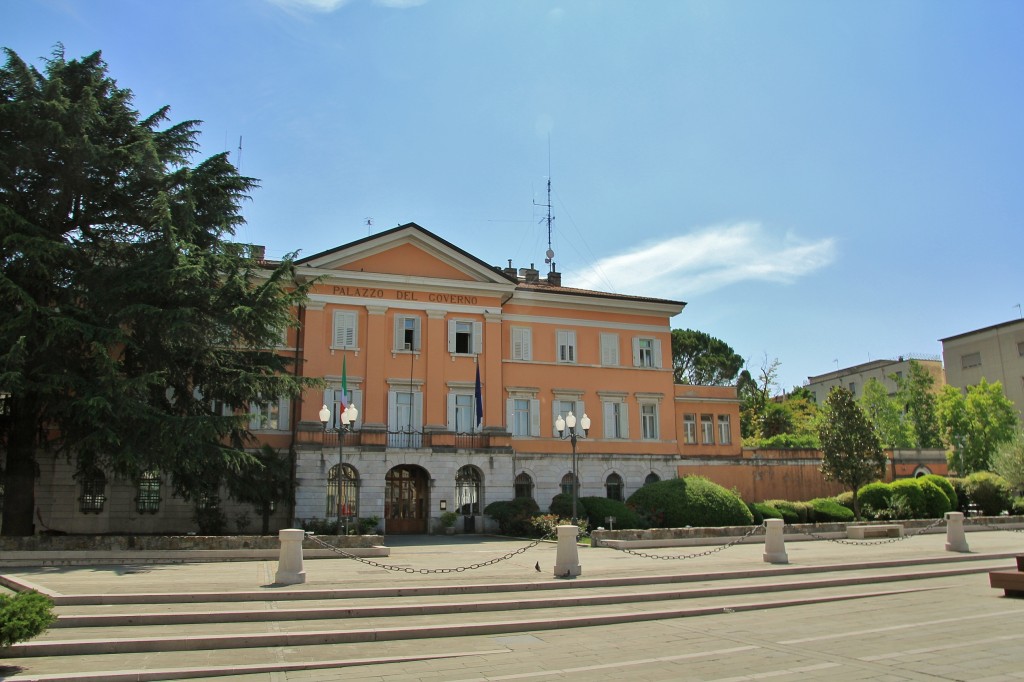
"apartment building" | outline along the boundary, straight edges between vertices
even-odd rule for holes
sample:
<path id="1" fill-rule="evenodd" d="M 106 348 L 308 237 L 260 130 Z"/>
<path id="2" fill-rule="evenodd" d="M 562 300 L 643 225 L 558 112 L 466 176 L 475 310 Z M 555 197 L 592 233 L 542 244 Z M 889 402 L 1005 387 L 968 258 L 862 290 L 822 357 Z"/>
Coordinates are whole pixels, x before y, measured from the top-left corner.
<path id="1" fill-rule="evenodd" d="M 841 369 L 820 375 L 808 377 L 807 387 L 812 393 L 819 404 L 823 404 L 833 386 L 839 386 L 850 390 L 856 398 L 860 398 L 866 383 L 873 379 L 880 381 L 892 395 L 897 391 L 897 385 L 894 376 L 900 378 L 910 375 L 910 361 L 915 361 L 931 375 L 934 380 L 933 389 L 937 394 L 945 383 L 945 378 L 942 361 L 934 357 L 907 355 L 892 359 L 880 359 Z"/>
<path id="2" fill-rule="evenodd" d="M 962 389 L 978 383 L 983 378 L 991 383 L 998 381 L 1002 383 L 1005 395 L 1017 406 L 1018 411 L 1024 410 L 1024 319 L 1018 319 L 940 339 L 948 384 Z"/>

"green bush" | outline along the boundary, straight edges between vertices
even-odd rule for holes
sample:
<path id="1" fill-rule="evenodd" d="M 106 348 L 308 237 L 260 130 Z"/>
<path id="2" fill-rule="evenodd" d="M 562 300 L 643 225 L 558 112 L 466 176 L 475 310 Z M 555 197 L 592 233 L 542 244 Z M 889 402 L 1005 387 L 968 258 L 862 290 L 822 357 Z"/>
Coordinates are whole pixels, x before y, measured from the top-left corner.
<path id="1" fill-rule="evenodd" d="M 609 527 L 605 517 L 615 517 L 614 528 L 619 529 L 642 529 L 642 522 L 640 516 L 621 501 L 598 497 L 586 497 L 579 500 L 586 509 L 586 516 L 590 528 Z"/>
<path id="2" fill-rule="evenodd" d="M 812 508 L 813 521 L 816 523 L 827 522 L 847 522 L 855 520 L 852 510 L 842 505 L 835 498 L 815 498 L 806 503 Z"/>
<path id="3" fill-rule="evenodd" d="M 787 523 L 807 523 L 811 521 L 812 509 L 806 503 L 783 500 L 766 500 L 765 504 L 772 506 L 782 514 Z"/>
<path id="4" fill-rule="evenodd" d="M 763 502 L 757 503 L 746 503 L 753 516 L 755 524 L 761 524 L 767 519 L 784 519 L 783 513 L 774 507 Z"/>
<path id="5" fill-rule="evenodd" d="M 1011 508 L 1011 513 L 1015 515 L 1024 515 L 1024 496 L 1014 498 Z"/>
<path id="6" fill-rule="evenodd" d="M 996 474 L 989 472 L 975 472 L 966 477 L 964 483 L 968 498 L 981 509 L 982 513 L 987 516 L 995 516 L 1009 510 L 1012 503 L 1010 485 L 1006 480 Z"/>
<path id="7" fill-rule="evenodd" d="M 948 500 L 949 504 L 949 511 L 953 511 L 958 509 L 959 505 L 957 492 L 952 482 L 945 477 L 934 474 L 929 474 L 919 478 L 918 480 L 927 481 L 937 486 L 944 493 Z"/>
<path id="8" fill-rule="evenodd" d="M 536 515 L 532 517 L 530 521 L 533 531 L 533 535 L 545 538 L 554 536 L 557 537 L 557 527 L 561 525 L 571 525 L 571 519 L 561 518 L 554 514 L 548 514 L 546 515 Z M 578 528 L 578 537 L 589 535 L 589 525 L 587 519 L 578 519 L 576 524 Z"/>
<path id="9" fill-rule="evenodd" d="M 572 494 L 560 493 L 553 498 L 549 508 L 549 512 L 562 518 L 572 519 Z M 582 498 L 577 498 L 576 511 L 577 519 L 584 518 L 588 518 L 587 506 L 582 502 Z"/>
<path id="10" fill-rule="evenodd" d="M 853 509 L 853 495 L 852 491 L 844 491 L 838 495 L 834 498 L 837 502 L 852 511 Z"/>
<path id="11" fill-rule="evenodd" d="M 880 513 L 884 514 L 890 507 L 891 490 L 889 484 L 879 481 L 877 481 L 866 485 L 859 489 L 857 498 L 861 514 L 866 518 L 876 518 Z"/>
<path id="12" fill-rule="evenodd" d="M 53 603 L 51 599 L 35 591 L 27 591 L 12 596 L 0 595 L 0 648 L 7 647 L 15 643 L 28 640 L 40 634 L 57 618 L 52 612 Z"/>
<path id="13" fill-rule="evenodd" d="M 496 521 L 499 525 L 499 531 L 503 534 L 521 536 L 528 536 L 533 534 L 531 519 L 535 513 L 539 512 L 539 507 L 532 497 L 520 497 L 510 501 L 497 501 L 490 504 L 484 509 L 484 513 Z"/>
<path id="14" fill-rule="evenodd" d="M 931 480 L 927 480 L 924 476 L 915 479 L 924 497 L 925 505 L 925 518 L 941 518 L 948 512 L 952 510 L 949 498 L 944 490 Z"/>
<path id="15" fill-rule="evenodd" d="M 957 498 L 957 503 L 954 509 L 966 514 L 968 505 L 970 502 L 966 486 L 966 479 L 958 477 L 949 477 L 947 480 L 954 490 L 954 493 Z"/>
<path id="16" fill-rule="evenodd" d="M 912 478 L 894 480 L 890 485 L 891 494 L 890 501 L 890 508 L 894 507 L 891 500 L 901 495 L 905 500 L 906 509 L 901 511 L 905 516 L 901 515 L 897 518 L 925 518 L 927 513 L 926 498 L 917 480 Z"/>
<path id="17" fill-rule="evenodd" d="M 664 480 L 644 486 L 632 494 L 627 502 L 650 527 L 709 527 L 753 524 L 753 515 L 742 500 L 731 492 L 703 477 L 691 476 L 682 478 Z"/>
<path id="18" fill-rule="evenodd" d="M 801 434 L 783 433 L 765 438 L 748 438 L 743 441 L 743 446 L 761 449 L 792 449 L 817 450 L 821 447 L 819 438 L 817 434 Z"/>

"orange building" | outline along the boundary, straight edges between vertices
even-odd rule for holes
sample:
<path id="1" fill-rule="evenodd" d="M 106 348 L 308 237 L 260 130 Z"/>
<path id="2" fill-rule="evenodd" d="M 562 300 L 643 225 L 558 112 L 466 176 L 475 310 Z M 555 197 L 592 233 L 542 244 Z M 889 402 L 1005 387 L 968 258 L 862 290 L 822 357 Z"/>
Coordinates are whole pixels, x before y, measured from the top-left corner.
<path id="1" fill-rule="evenodd" d="M 294 443 L 297 450 L 295 522 L 315 518 L 378 516 L 386 533 L 433 533 L 444 510 L 460 514 L 459 529 L 484 529 L 483 508 L 490 503 L 528 494 L 545 510 L 556 493 L 572 490 L 572 445 L 556 431 L 557 418 L 589 416 L 589 433 L 577 432 L 579 495 L 624 498 L 647 482 L 675 476 L 682 455 L 739 455 L 739 405 L 734 388 L 681 386 L 672 381 L 670 320 L 686 305 L 681 302 L 576 289 L 562 285 L 559 273 L 491 266 L 415 224 L 408 224 L 297 261 L 300 276 L 318 279 L 284 350 L 300 357 L 299 372 L 327 380 L 325 395 L 306 395 L 295 404 L 277 403 L 273 427 L 259 434 L 278 447 Z M 344 404 L 355 404 L 359 415 L 339 446 L 337 429 Z M 323 405 L 329 412 L 326 434 L 318 415 Z"/>

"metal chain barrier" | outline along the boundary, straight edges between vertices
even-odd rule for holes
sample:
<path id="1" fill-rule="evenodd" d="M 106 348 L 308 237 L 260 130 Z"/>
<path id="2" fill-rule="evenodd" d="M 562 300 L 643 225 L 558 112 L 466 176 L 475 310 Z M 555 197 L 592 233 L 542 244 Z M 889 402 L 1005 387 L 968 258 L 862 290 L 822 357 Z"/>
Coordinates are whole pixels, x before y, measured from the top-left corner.
<path id="1" fill-rule="evenodd" d="M 903 541 L 920 535 L 945 522 L 945 518 L 939 518 L 927 526 L 916 531 L 899 537 L 888 538 L 880 540 L 853 540 L 847 539 L 831 538 L 786 524 L 785 529 L 814 538 L 814 539 L 832 542 L 839 544 L 856 545 L 867 546 L 893 543 Z"/>
<path id="2" fill-rule="evenodd" d="M 982 526 L 990 529 L 1002 531 L 1016 532 L 1020 533 L 1024 532 L 1024 529 L 1016 528 L 1008 528 L 1001 524 L 994 524 L 988 523 L 979 519 L 970 519 L 965 517 L 965 526 L 969 525 L 974 526 Z"/>
<path id="3" fill-rule="evenodd" d="M 662 560 L 682 560 L 702 557 L 712 555 L 732 547 L 755 534 L 765 529 L 764 526 L 753 526 L 750 531 L 725 544 L 721 545 L 709 550 L 702 552 L 684 555 L 669 555 L 651 554 L 622 547 L 607 547 L 609 548 L 639 557 Z"/>
<path id="4" fill-rule="evenodd" d="M 306 537 L 320 546 L 344 557 L 373 567 L 395 572 L 402 572 L 410 574 L 437 574 L 460 573 L 497 564 L 503 561 L 508 560 L 529 550 L 543 542 L 555 538 L 554 534 L 547 535 L 500 557 L 466 566 L 451 568 L 429 569 L 397 566 L 378 562 L 354 555 L 330 544 L 311 534 L 307 534 Z"/>

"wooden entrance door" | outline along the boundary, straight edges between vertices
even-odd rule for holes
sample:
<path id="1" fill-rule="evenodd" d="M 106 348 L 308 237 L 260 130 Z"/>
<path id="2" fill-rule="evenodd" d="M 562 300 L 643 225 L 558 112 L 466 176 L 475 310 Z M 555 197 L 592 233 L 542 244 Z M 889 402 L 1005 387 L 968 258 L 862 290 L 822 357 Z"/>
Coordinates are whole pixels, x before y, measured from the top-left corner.
<path id="1" fill-rule="evenodd" d="M 386 534 L 421 534 L 427 532 L 427 520 L 429 477 L 426 471 L 420 467 L 412 465 L 400 465 L 391 469 L 386 476 L 385 521 Z"/>

